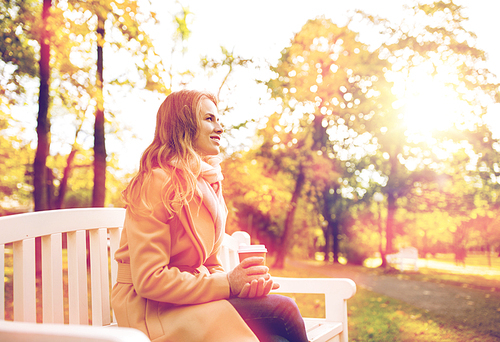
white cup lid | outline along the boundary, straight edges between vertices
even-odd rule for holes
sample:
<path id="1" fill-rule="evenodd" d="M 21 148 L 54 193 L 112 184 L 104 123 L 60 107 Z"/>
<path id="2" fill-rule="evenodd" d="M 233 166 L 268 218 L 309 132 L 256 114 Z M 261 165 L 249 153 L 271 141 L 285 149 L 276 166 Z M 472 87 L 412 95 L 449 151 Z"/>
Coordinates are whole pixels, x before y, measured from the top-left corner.
<path id="1" fill-rule="evenodd" d="M 243 253 L 262 252 L 267 252 L 265 245 L 240 245 L 238 251 L 238 253 Z"/>

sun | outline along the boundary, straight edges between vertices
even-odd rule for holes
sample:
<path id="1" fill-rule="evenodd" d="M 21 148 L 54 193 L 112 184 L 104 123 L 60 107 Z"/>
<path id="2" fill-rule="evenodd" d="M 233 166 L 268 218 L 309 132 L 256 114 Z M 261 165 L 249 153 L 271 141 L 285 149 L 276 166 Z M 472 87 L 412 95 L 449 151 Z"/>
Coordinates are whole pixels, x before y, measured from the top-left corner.
<path id="1" fill-rule="evenodd" d="M 438 80 L 430 76 L 411 82 L 405 97 L 405 104 L 403 114 L 403 119 L 409 134 L 431 135 L 435 131 L 445 131 L 452 127 L 457 120 L 461 117 L 461 103 L 455 91 Z"/>
<path id="2" fill-rule="evenodd" d="M 429 71 L 424 68 L 420 69 L 418 68 L 405 78 L 400 78 L 395 92 L 399 99 L 398 105 L 401 109 L 400 117 L 406 129 L 407 136 L 432 137 L 433 133 L 440 131 L 445 131 L 453 127 L 453 125 L 463 118 L 463 111 L 465 107 L 463 101 L 459 99 L 457 92 L 451 86 L 447 85 L 451 76 L 449 73 L 444 73 L 432 75 Z"/>
<path id="3" fill-rule="evenodd" d="M 444 131 L 451 128 L 460 115 L 460 101 L 453 92 L 453 91 L 443 85 L 436 82 L 429 81 L 420 85 L 418 89 L 406 98 L 406 103 L 403 115 L 403 119 L 409 133 L 414 134 L 428 135 L 435 131 Z"/>

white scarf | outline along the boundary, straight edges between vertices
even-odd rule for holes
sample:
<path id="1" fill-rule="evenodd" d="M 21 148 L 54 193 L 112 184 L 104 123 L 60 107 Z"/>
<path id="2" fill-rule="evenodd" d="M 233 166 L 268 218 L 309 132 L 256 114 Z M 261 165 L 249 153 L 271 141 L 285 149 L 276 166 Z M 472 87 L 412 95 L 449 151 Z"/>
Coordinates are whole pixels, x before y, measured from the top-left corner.
<path id="1" fill-rule="evenodd" d="M 202 161 L 201 177 L 203 181 L 199 180 L 198 185 L 203 197 L 203 203 L 208 209 L 211 214 L 214 221 L 216 236 L 216 241 L 224 231 L 228 211 L 222 194 L 221 182 L 224 178 L 221 172 L 220 164 L 223 160 L 218 156 L 211 156 Z"/>

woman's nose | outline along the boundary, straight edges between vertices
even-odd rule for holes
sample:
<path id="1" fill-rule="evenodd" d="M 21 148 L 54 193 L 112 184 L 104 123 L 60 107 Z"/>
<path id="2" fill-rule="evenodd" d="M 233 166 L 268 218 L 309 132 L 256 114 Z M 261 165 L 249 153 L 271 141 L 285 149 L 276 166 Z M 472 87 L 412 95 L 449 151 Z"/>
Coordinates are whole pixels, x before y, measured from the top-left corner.
<path id="1" fill-rule="evenodd" d="M 216 122 L 216 125 L 214 131 L 219 134 L 223 133 L 224 129 L 223 128 L 219 122 Z"/>

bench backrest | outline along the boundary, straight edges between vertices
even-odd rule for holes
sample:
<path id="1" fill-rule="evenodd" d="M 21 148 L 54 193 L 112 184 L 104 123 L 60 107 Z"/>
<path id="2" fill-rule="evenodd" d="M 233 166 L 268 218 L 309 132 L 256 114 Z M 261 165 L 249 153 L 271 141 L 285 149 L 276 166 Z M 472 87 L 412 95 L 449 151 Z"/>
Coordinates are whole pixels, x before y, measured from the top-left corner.
<path id="1" fill-rule="evenodd" d="M 6 277 L 6 286 L 0 288 L 0 306 L 6 310 L 0 310 L 0 319 L 30 322 L 110 325 L 114 321 L 111 314 L 109 290 L 116 278 L 116 263 L 110 257 L 118 247 L 120 234 L 123 225 L 125 210 L 120 208 L 86 208 L 48 211 L 14 215 L 0 218 L 0 276 Z M 41 242 L 41 276 L 37 274 L 35 267 L 35 242 L 38 238 Z M 42 302 L 41 309 L 37 309 L 37 299 Z M 87 241 L 89 253 L 87 257 Z M 65 312 L 69 313 L 64 317 Z"/>
<path id="2" fill-rule="evenodd" d="M 0 288 L 0 319 L 29 322 L 105 325 L 115 324 L 110 305 L 110 290 L 116 279 L 117 264 L 113 257 L 118 246 L 126 211 L 121 208 L 84 208 L 47 211 L 0 217 L 0 276 L 7 278 L 6 286 Z M 234 268 L 238 263 L 237 249 L 240 243 L 250 244 L 250 236 L 244 232 L 236 232 L 233 237 L 226 234 L 220 255 L 223 266 L 228 270 Z M 35 239 L 41 239 L 42 277 L 36 275 L 35 262 Z M 42 301 L 41 309 L 36 305 L 37 298 Z"/>

